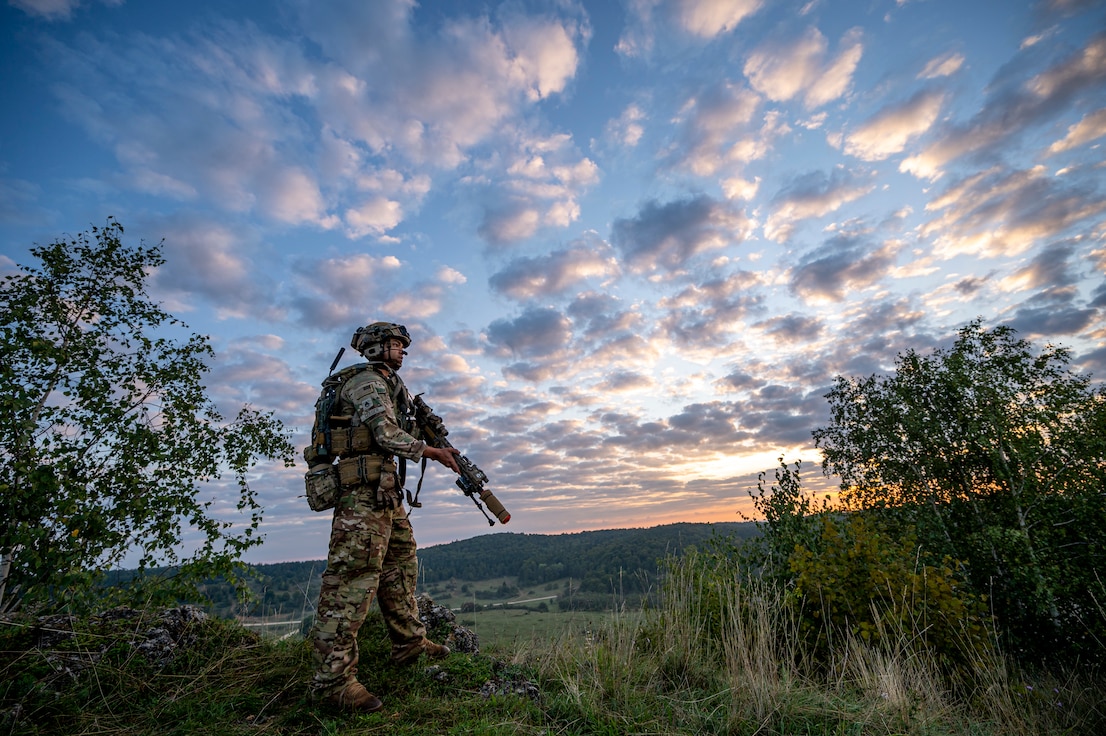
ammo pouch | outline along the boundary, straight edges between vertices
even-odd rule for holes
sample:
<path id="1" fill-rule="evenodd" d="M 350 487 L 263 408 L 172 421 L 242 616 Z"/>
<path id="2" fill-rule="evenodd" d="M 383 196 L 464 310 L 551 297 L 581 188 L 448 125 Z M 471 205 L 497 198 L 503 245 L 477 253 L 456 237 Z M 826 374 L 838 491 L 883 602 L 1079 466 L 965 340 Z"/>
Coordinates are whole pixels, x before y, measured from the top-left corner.
<path id="1" fill-rule="evenodd" d="M 338 468 L 330 463 L 312 465 L 305 475 L 306 496 L 309 506 L 313 511 L 320 512 L 334 508 L 336 504 L 341 491 L 338 475 Z"/>
<path id="2" fill-rule="evenodd" d="M 338 478 L 342 488 L 357 486 L 368 486 L 374 493 L 372 500 L 374 508 L 379 509 L 398 507 L 402 502 L 402 496 L 397 482 L 395 462 L 390 457 L 386 459 L 377 455 L 361 455 L 340 460 L 337 465 Z"/>
<path id="3" fill-rule="evenodd" d="M 334 456 L 350 455 L 356 453 L 364 453 L 373 448 L 371 430 L 365 424 L 354 427 L 333 428 L 331 432 L 330 452 Z"/>

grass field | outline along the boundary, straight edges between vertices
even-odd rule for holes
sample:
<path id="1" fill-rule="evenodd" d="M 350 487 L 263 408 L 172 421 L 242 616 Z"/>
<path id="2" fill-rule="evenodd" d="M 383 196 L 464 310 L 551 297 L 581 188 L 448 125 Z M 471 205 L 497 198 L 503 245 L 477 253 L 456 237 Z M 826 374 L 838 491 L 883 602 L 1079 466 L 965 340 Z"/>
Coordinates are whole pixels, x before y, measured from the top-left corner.
<path id="1" fill-rule="evenodd" d="M 607 621 L 611 612 L 561 610 L 560 601 L 572 587 L 573 581 L 568 578 L 550 583 L 519 588 L 514 577 L 472 581 L 457 581 L 419 586 L 417 592 L 431 597 L 434 602 L 454 610 L 459 624 L 475 632 L 479 637 L 482 648 L 512 649 L 525 648 L 537 642 L 553 642 L 564 636 L 584 635 Z M 268 638 L 279 638 L 300 633 L 304 617 L 312 612 L 306 608 L 301 612 L 291 615 L 239 618 L 239 622 L 247 628 Z M 623 598 L 613 594 L 609 596 L 611 610 L 620 607 L 635 616 L 637 609 L 627 605 Z M 494 598 L 489 595 L 503 586 L 512 590 L 512 595 Z M 476 610 L 461 612 L 465 603 L 472 603 Z"/>
<path id="2" fill-rule="evenodd" d="M 557 611 L 539 612 L 507 608 L 509 609 L 491 609 L 472 613 L 458 614 L 457 623 L 475 632 L 479 637 L 482 648 L 494 648 L 501 651 L 526 650 L 554 643 L 566 638 L 577 637 L 587 637 L 594 631 L 607 627 L 614 614 L 610 612 Z M 641 614 L 634 612 L 620 616 L 635 618 Z"/>

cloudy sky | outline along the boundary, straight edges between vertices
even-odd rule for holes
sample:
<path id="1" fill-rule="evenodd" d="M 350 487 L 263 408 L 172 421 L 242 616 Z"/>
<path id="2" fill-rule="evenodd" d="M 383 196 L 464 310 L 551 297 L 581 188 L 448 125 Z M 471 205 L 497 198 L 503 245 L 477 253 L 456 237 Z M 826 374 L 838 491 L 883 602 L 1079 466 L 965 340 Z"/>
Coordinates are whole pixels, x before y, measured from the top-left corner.
<path id="1" fill-rule="evenodd" d="M 356 326 L 378 320 L 403 322 L 415 337 L 403 376 L 445 419 L 455 443 L 485 470 L 514 520 L 492 530 L 441 468 L 431 469 L 414 522 L 422 546 L 498 531 L 549 532 L 737 519 L 758 472 L 802 458 L 818 480 L 811 430 L 829 421 L 825 394 L 835 376 L 887 372 L 899 351 L 939 346 L 974 317 L 1015 327 L 1024 338 L 1069 346 L 1078 369 L 1106 377 L 1106 6 L 1095 0 L 866 0 L 602 0 L 161 2 L 130 0 L 10 0 L 0 11 L 0 271 L 28 261 L 27 248 L 117 217 L 134 243 L 163 241 L 168 264 L 151 277 L 153 295 L 217 349 L 207 385 L 228 415 L 244 402 L 278 413 L 304 445 L 320 380 Z M 324 557 L 329 519 L 306 508 L 299 468 L 260 467 L 252 481 L 266 507 L 266 544 L 248 557 L 256 562 Z"/>

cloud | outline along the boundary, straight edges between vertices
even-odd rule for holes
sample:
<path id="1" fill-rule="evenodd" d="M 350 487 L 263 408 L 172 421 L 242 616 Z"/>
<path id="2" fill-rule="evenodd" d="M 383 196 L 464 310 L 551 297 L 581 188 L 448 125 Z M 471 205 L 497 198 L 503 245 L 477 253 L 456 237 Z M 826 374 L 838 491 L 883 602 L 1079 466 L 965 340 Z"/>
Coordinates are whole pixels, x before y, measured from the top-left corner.
<path id="1" fill-rule="evenodd" d="M 501 319 L 493 321 L 487 328 L 487 337 L 490 348 L 499 355 L 527 358 L 549 358 L 565 348 L 570 342 L 572 335 L 571 323 L 562 313 L 555 309 L 534 307 L 526 310 L 514 319 Z"/>
<path id="2" fill-rule="evenodd" d="M 1025 86 L 1026 90 L 1040 102 L 1070 99 L 1073 95 L 1093 85 L 1100 84 L 1106 77 L 1106 34 L 1100 34 L 1091 39 L 1081 51 L 1073 54 L 1062 62 L 1051 67 L 1030 79 Z"/>
<path id="3" fill-rule="evenodd" d="M 720 185 L 727 198 L 733 200 L 752 200 L 758 192 L 761 181 L 761 177 L 755 177 L 751 180 L 743 179 L 739 177 L 731 177 L 721 181 Z"/>
<path id="4" fill-rule="evenodd" d="M 895 243 L 887 243 L 873 249 L 856 237 L 838 237 L 827 241 L 820 247 L 806 254 L 791 272 L 789 282 L 792 291 L 806 300 L 813 302 L 840 302 L 852 293 L 872 287 L 885 278 L 894 264 L 900 248 Z"/>
<path id="5" fill-rule="evenodd" d="M 640 305 L 624 305 L 622 301 L 609 293 L 587 292 L 576 295 L 565 311 L 573 321 L 579 341 L 605 370 L 619 369 L 637 371 L 651 365 L 659 355 L 658 345 L 649 339 L 649 333 L 655 327 L 654 323 L 643 314 Z"/>
<path id="6" fill-rule="evenodd" d="M 838 54 L 830 59 L 826 39 L 818 29 L 811 27 L 800 37 L 794 40 L 765 42 L 750 53 L 744 66 L 744 72 L 754 89 L 773 101 L 783 102 L 800 96 L 808 109 L 816 108 L 844 95 L 850 87 L 853 74 L 864 51 L 860 29 L 853 29 L 845 33 L 840 42 Z"/>
<path id="7" fill-rule="evenodd" d="M 512 50 L 513 77 L 523 84 L 531 101 L 537 101 L 562 92 L 573 77 L 580 62 L 576 42 L 577 36 L 585 38 L 589 35 L 586 28 L 547 17 L 525 15 L 520 13 L 502 24 L 502 34 L 508 48 Z"/>
<path id="8" fill-rule="evenodd" d="M 989 92 L 975 116 L 964 124 L 951 124 L 926 148 L 902 162 L 899 170 L 925 179 L 936 180 L 944 174 L 946 166 L 963 156 L 1010 148 L 1014 140 L 1032 126 L 1066 111 L 1074 98 L 1085 91 L 1097 89 L 1106 79 L 1106 35 L 1101 34 L 1091 38 L 1083 48 L 1019 84 L 1000 76 L 993 80 Z"/>
<path id="9" fill-rule="evenodd" d="M 697 40 L 709 40 L 734 30 L 742 21 L 757 12 L 764 4 L 764 0 L 629 0 L 626 9 L 626 26 L 615 47 L 616 52 L 627 58 L 647 58 L 653 55 L 659 41 L 667 46 L 679 44 L 673 37 L 673 29 Z"/>
<path id="10" fill-rule="evenodd" d="M 1046 289 L 1024 301 L 1006 322 L 1029 340 L 1055 340 L 1057 336 L 1078 334 L 1093 325 L 1103 323 L 1099 311 L 1093 308 L 1078 306 L 1076 301 L 1077 291 L 1074 287 Z"/>
<path id="11" fill-rule="evenodd" d="M 287 361 L 271 353 L 281 353 L 285 345 L 281 338 L 270 335 L 259 335 L 239 338 L 224 346 L 217 346 L 216 358 L 209 375 L 210 394 L 229 419 L 242 405 L 247 404 L 266 411 L 275 411 L 297 418 L 296 424 L 306 430 L 312 419 L 311 414 L 318 392 L 318 387 L 297 379 Z"/>
<path id="12" fill-rule="evenodd" d="M 1039 251 L 1028 264 L 1012 273 L 1001 281 L 1000 287 L 1005 294 L 1024 294 L 1037 291 L 1017 304 L 1007 322 L 1031 339 L 1055 340 L 1056 335 L 1074 335 L 1102 322 L 1102 317 L 1093 300 L 1088 304 L 1078 288 L 1081 277 L 1077 264 L 1081 243 L 1078 239 L 1049 245 Z"/>
<path id="13" fill-rule="evenodd" d="M 452 268 L 446 266 L 442 266 L 437 270 L 435 278 L 443 284 L 462 284 L 467 283 L 467 277 L 460 272 Z"/>
<path id="14" fill-rule="evenodd" d="M 0 178 L 0 222 L 7 224 L 27 224 L 47 220 L 51 214 L 39 203 L 42 194 L 41 187 L 32 182 L 21 179 Z"/>
<path id="15" fill-rule="evenodd" d="M 760 443 L 775 454 L 810 445 L 812 429 L 820 424 L 828 422 L 830 418 L 825 400 L 818 393 L 808 393 L 789 385 L 768 384 L 763 386 L 747 400 L 733 405 L 740 417 L 741 424 L 747 436 L 756 438 L 753 442 Z"/>
<path id="16" fill-rule="evenodd" d="M 789 239 L 798 222 L 805 219 L 821 217 L 838 209 L 846 203 L 856 200 L 875 189 L 873 177 L 863 177 L 838 165 L 828 176 L 822 171 L 811 172 L 794 180 L 774 196 L 771 203 L 772 210 L 764 225 L 765 236 L 778 242 L 783 242 Z"/>
<path id="17" fill-rule="evenodd" d="M 635 393 L 652 389 L 656 386 L 656 382 L 650 377 L 639 372 L 631 370 L 614 370 L 608 372 L 602 381 L 593 388 L 606 394 Z"/>
<path id="18" fill-rule="evenodd" d="M 162 248 L 168 265 L 160 267 L 150 279 L 159 296 L 173 310 L 191 312 L 207 306 L 213 307 L 218 319 L 237 318 L 264 320 L 279 320 L 285 316 L 272 283 L 266 275 L 248 255 L 250 251 L 261 248 L 252 236 L 216 222 L 194 216 L 179 215 L 146 227 L 154 231 L 168 232 Z"/>
<path id="19" fill-rule="evenodd" d="M 643 123 L 648 117 L 642 106 L 636 103 L 631 103 L 626 107 L 618 118 L 608 121 L 605 130 L 606 139 L 616 145 L 627 148 L 632 148 L 638 145 L 644 134 L 644 128 Z"/>
<path id="20" fill-rule="evenodd" d="M 1106 108 L 1102 108 L 1084 116 L 1078 123 L 1069 127 L 1065 137 L 1053 143 L 1048 150 L 1049 154 L 1054 154 L 1070 150 L 1102 137 L 1106 136 Z"/>
<path id="21" fill-rule="evenodd" d="M 479 190 L 485 203 L 482 221 L 477 232 L 491 245 L 505 245 L 525 240 L 544 227 L 565 228 L 579 217 L 578 197 L 598 179 L 598 168 L 593 161 L 578 154 L 570 137 L 562 134 L 546 136 L 530 135 L 522 131 L 515 131 L 510 135 L 504 135 L 495 154 L 478 163 L 481 176 L 469 178 L 466 182 Z"/>
<path id="22" fill-rule="evenodd" d="M 85 3 L 81 0 L 9 0 L 9 4 L 23 11 L 29 15 L 49 20 L 69 20 L 75 10 Z M 117 6 L 122 4 L 124 0 L 98 0 L 102 5 Z"/>
<path id="23" fill-rule="evenodd" d="M 302 17 L 310 38 L 332 52 L 336 64 L 320 68 L 319 108 L 339 136 L 357 142 L 378 155 L 386 152 L 412 162 L 451 170 L 467 159 L 472 148 L 497 136 L 499 128 L 534 103 L 565 91 L 579 64 L 578 43 L 585 43 L 589 30 L 577 19 L 504 13 L 496 22 L 486 17 L 454 18 L 443 21 L 438 28 L 412 28 L 409 3 L 392 4 L 388 20 L 375 20 L 376 10 L 361 9 L 362 3 L 335 3 L 319 13 L 314 4 L 305 5 Z"/>
<path id="24" fill-rule="evenodd" d="M 397 226 L 402 220 L 402 208 L 399 202 L 380 196 L 372 196 L 359 206 L 347 209 L 343 218 L 351 237 L 358 238 L 370 234 L 382 234 Z"/>
<path id="25" fill-rule="evenodd" d="M 520 301 L 562 293 L 594 278 L 605 280 L 617 275 L 620 271 L 609 245 L 597 238 L 582 239 L 570 247 L 541 256 L 517 258 L 489 278 L 489 285 L 493 290 Z"/>
<path id="26" fill-rule="evenodd" d="M 1049 11 L 1065 16 L 1074 14 L 1083 10 L 1092 9 L 1099 7 L 1099 0 L 1045 0 L 1044 6 Z"/>
<path id="27" fill-rule="evenodd" d="M 886 108 L 848 134 L 845 139 L 844 152 L 866 161 L 883 160 L 904 150 L 911 140 L 928 131 L 938 117 L 944 102 L 944 95 L 935 91 L 921 90 L 903 103 Z"/>
<path id="28" fill-rule="evenodd" d="M 260 213 L 278 223 L 332 229 L 344 225 L 348 237 L 381 236 L 399 225 L 430 189 L 431 176 L 418 167 L 445 172 L 463 163 L 480 146 L 500 138 L 501 128 L 521 118 L 533 104 L 565 92 L 580 62 L 578 44 L 586 43 L 589 30 L 579 18 L 502 13 L 496 21 L 486 17 L 451 18 L 431 27 L 413 27 L 413 2 L 300 4 L 298 33 L 277 38 L 248 23 L 209 21 L 166 36 L 133 36 L 124 44 L 118 39 L 86 35 L 73 45 L 47 41 L 48 52 L 64 69 L 53 91 L 73 122 L 114 152 L 120 168 L 119 185 L 184 201 L 201 200 L 234 213 Z M 537 222 L 563 226 L 578 217 L 574 192 L 596 178 L 594 163 L 557 159 L 542 184 L 560 186 L 562 191 L 537 198 L 532 192 L 515 195 L 535 212 Z M 514 228 L 494 228 L 517 237 L 530 231 L 513 211 Z M 390 162 L 390 178 L 376 167 L 385 154 Z M 379 179 L 377 189 L 366 189 L 366 181 Z"/>
<path id="29" fill-rule="evenodd" d="M 919 231 L 922 236 L 933 239 L 935 256 L 947 259 L 963 254 L 991 257 L 1019 254 L 1033 247 L 1037 242 L 1060 236 L 1086 219 L 1099 216 L 1106 211 L 1106 196 L 1070 185 L 1064 179 L 1049 176 L 1041 165 L 1030 169 L 1009 171 L 995 167 L 953 183 L 929 202 L 925 209 L 942 214 L 922 225 Z"/>
<path id="30" fill-rule="evenodd" d="M 386 306 L 389 313 L 405 319 L 414 319 L 423 320 L 428 319 L 436 315 L 441 311 L 446 292 L 442 284 L 425 281 L 412 284 L 409 288 L 396 292 L 387 299 Z"/>
<path id="31" fill-rule="evenodd" d="M 226 23 L 211 28 L 204 38 L 135 36 L 122 51 L 115 39 L 83 35 L 72 47 L 51 41 L 46 44 L 64 71 L 54 90 L 66 114 L 96 140 L 113 151 L 124 172 L 117 178 L 119 186 L 187 201 L 199 197 L 232 212 L 260 212 L 277 221 L 292 224 L 313 223 L 326 228 L 334 224 L 308 156 L 303 154 L 311 142 L 288 114 L 284 88 L 274 91 L 270 79 L 275 71 L 293 88 L 306 63 L 293 44 L 264 37 L 249 28 Z M 279 70 L 270 69 L 258 58 L 272 56 L 284 59 Z"/>
<path id="32" fill-rule="evenodd" d="M 403 262 L 391 255 L 378 256 L 360 253 L 324 258 L 303 258 L 294 263 L 295 293 L 290 299 L 291 306 L 299 313 L 299 322 L 316 330 L 335 329 L 363 323 L 369 313 L 397 321 L 426 318 L 440 311 L 443 294 L 442 283 L 409 284 Z"/>
<path id="33" fill-rule="evenodd" d="M 750 316 L 759 313 L 764 307 L 764 296 L 755 289 L 762 283 L 760 277 L 752 272 L 740 271 L 688 286 L 673 295 L 662 298 L 657 305 L 664 315 L 659 320 L 657 336 L 684 348 L 715 348 L 733 341 L 735 333 Z"/>
<path id="34" fill-rule="evenodd" d="M 423 198 L 431 188 L 431 179 L 424 174 L 407 174 L 390 167 L 373 168 L 359 165 L 350 177 L 351 187 L 342 198 L 351 203 L 342 215 L 346 234 L 353 239 L 369 236 L 381 237 L 400 224 L 409 210 L 417 210 Z"/>
<path id="35" fill-rule="evenodd" d="M 787 343 L 805 343 L 817 338 L 823 331 L 825 326 L 820 318 L 796 313 L 786 315 L 765 320 L 755 325 L 767 334 Z"/>
<path id="36" fill-rule="evenodd" d="M 711 38 L 734 29 L 740 22 L 760 9 L 765 0 L 678 0 L 672 5 L 682 28 L 693 35 L 703 38 Z"/>
<path id="37" fill-rule="evenodd" d="M 1074 243 L 1059 243 L 1045 247 L 1026 265 L 1001 280 L 1000 287 L 1005 292 L 1023 292 L 1028 289 L 1041 289 L 1066 288 L 1075 285 L 1078 279 L 1071 263 L 1075 250 Z"/>
<path id="38" fill-rule="evenodd" d="M 635 218 L 616 219 L 612 226 L 611 242 L 631 270 L 638 274 L 659 271 L 673 272 L 683 268 L 695 256 L 741 243 L 749 236 L 752 224 L 743 212 L 729 203 L 717 201 L 704 194 L 688 199 L 678 200 L 663 204 L 651 201 L 643 206 Z"/>
<path id="39" fill-rule="evenodd" d="M 918 75 L 918 79 L 931 79 L 950 76 L 961 69 L 965 61 L 963 54 L 956 52 L 951 52 L 935 57 L 929 61 Z"/>
<path id="40" fill-rule="evenodd" d="M 733 166 L 747 163 L 763 156 L 767 151 L 773 138 L 788 130 L 779 124 L 777 115 L 770 113 L 764 116 L 759 135 L 752 127 L 761 101 L 758 95 L 748 89 L 725 81 L 688 100 L 681 111 L 683 122 L 680 138 L 671 155 L 675 165 L 688 169 L 697 176 L 709 176 Z"/>

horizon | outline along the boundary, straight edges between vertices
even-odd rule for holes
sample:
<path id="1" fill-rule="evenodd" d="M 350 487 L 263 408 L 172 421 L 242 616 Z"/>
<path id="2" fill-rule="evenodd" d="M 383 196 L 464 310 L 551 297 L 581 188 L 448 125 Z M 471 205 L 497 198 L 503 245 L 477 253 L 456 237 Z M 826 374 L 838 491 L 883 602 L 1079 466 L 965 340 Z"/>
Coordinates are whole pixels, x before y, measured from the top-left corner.
<path id="1" fill-rule="evenodd" d="M 413 526 L 421 548 L 503 531 L 548 534 L 741 520 L 760 473 L 802 460 L 804 488 L 833 493 L 810 433 L 831 421 L 825 396 L 835 377 L 888 374 L 901 351 L 946 348 L 969 321 L 1012 326 L 1027 340 L 1070 347 L 1074 371 L 1106 377 L 1106 6 L 1095 0 L 954 3 L 947 0 L 879 0 L 865 5 L 818 0 L 459 1 L 140 3 L 117 0 L 11 0 L 2 6 L 0 153 L 0 275 L 30 262 L 28 249 L 118 219 L 128 244 L 164 242 L 165 265 L 149 275 L 150 294 L 193 331 L 210 337 L 215 353 L 205 384 L 225 417 L 246 402 L 283 420 L 302 450 L 326 368 L 357 327 L 379 320 L 406 324 L 414 340 L 401 375 L 442 417 L 456 447 L 484 471 L 513 520 L 492 529 L 441 467 L 429 467 Z M 259 466 L 248 477 L 264 507 L 263 544 L 243 557 L 252 564 L 325 558 L 331 516 L 307 509 L 301 455 L 295 468 Z M 203 487 L 217 517 L 236 521 L 234 482 Z M 410 463 L 406 482 L 413 490 L 420 469 Z"/>

